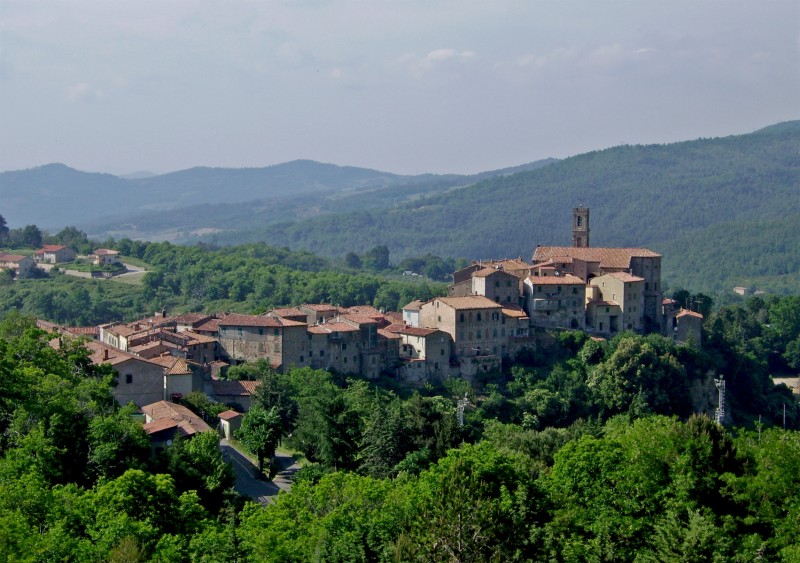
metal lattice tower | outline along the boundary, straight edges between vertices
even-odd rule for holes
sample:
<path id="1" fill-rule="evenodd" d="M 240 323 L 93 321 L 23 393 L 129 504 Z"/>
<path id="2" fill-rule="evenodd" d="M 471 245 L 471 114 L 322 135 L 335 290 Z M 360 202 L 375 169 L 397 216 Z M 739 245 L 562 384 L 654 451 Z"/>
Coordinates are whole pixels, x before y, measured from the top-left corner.
<path id="1" fill-rule="evenodd" d="M 457 405 L 457 418 L 459 427 L 464 427 L 464 413 L 465 409 L 470 403 L 466 393 L 465 393 L 464 397 L 458 400 Z"/>
<path id="2" fill-rule="evenodd" d="M 714 379 L 715 385 L 718 391 L 718 406 L 715 412 L 715 419 L 718 424 L 722 425 L 725 417 L 725 383 L 724 379 Z"/>

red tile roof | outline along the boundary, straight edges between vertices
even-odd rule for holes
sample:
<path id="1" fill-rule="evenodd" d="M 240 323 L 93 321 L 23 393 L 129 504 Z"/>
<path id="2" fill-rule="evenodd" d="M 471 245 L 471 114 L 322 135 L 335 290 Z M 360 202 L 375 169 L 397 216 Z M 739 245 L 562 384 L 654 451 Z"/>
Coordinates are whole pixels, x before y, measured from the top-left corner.
<path id="1" fill-rule="evenodd" d="M 628 273 L 624 272 L 614 272 L 612 273 L 606 274 L 624 282 L 643 282 L 644 278 L 632 275 Z"/>
<path id="2" fill-rule="evenodd" d="M 558 276 L 530 276 L 527 278 L 531 285 L 585 285 L 585 282 L 580 278 L 571 274 L 566 274 Z"/>
<path id="3" fill-rule="evenodd" d="M 36 254 L 41 254 L 46 253 L 57 252 L 66 248 L 65 246 L 59 245 L 44 245 L 42 248 L 36 251 Z"/>
<path id="4" fill-rule="evenodd" d="M 569 257 L 589 262 L 599 262 L 601 267 L 610 268 L 630 268 L 631 259 L 635 257 L 644 257 L 651 258 L 660 257 L 661 255 L 647 249 L 641 248 L 564 247 L 546 246 L 540 246 L 535 249 L 533 257 L 534 264 L 543 262 L 561 257 Z"/>
<path id="5" fill-rule="evenodd" d="M 496 308 L 500 308 L 499 304 L 484 296 L 478 295 L 469 295 L 471 296 L 455 297 L 440 297 L 435 299 L 434 301 L 438 301 L 451 307 L 457 310 L 483 309 Z"/>
<path id="6" fill-rule="evenodd" d="M 689 310 L 683 309 L 676 315 L 674 316 L 679 317 L 689 316 L 701 319 L 705 318 L 702 314 Z"/>
<path id="7" fill-rule="evenodd" d="M 214 394 L 218 396 L 251 396 L 261 384 L 261 381 L 240 380 L 242 381 L 222 380 L 212 381 L 212 389 Z"/>
<path id="8" fill-rule="evenodd" d="M 269 327 L 273 328 L 295 326 L 304 326 L 306 323 L 275 317 L 269 317 L 261 315 L 253 315 L 231 314 L 218 321 L 218 326 L 236 326 L 259 327 Z"/>
<path id="9" fill-rule="evenodd" d="M 413 327 L 407 326 L 397 331 L 398 334 L 405 335 L 423 337 L 429 336 L 440 331 L 438 329 L 434 329 Z"/>
<path id="10" fill-rule="evenodd" d="M 227 421 L 243 416 L 242 414 L 234 410 L 226 410 L 218 415 L 219 418 Z"/>
<path id="11" fill-rule="evenodd" d="M 143 406 L 140 410 L 150 418 L 154 422 L 164 419 L 170 419 L 187 429 L 189 433 L 200 432 L 211 430 L 211 427 L 197 415 L 187 408 L 181 405 L 164 401 L 158 401 L 158 402 Z M 189 427 L 179 424 L 182 422 L 188 423 Z"/>

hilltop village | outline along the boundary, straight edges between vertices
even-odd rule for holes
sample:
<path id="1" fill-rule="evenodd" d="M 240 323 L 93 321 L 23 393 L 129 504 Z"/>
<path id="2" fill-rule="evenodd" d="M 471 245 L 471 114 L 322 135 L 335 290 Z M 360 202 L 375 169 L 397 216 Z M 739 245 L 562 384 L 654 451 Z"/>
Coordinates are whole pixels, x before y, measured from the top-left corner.
<path id="1" fill-rule="evenodd" d="M 223 402 L 232 402 L 246 408 L 253 382 L 224 381 L 226 366 L 264 359 L 279 372 L 302 366 L 375 379 L 385 374 L 410 383 L 438 382 L 450 377 L 474 378 L 478 373 L 499 369 L 504 358 L 512 358 L 524 348 L 536 348 L 541 337 L 554 330 L 583 330 L 598 339 L 611 337 L 621 331 L 658 332 L 680 342 L 700 343 L 702 316 L 661 297 L 660 255 L 644 248 L 603 248 L 590 246 L 589 208 L 579 207 L 573 210 L 572 247 L 537 246 L 529 264 L 520 258 L 478 261 L 454 273 L 447 297 L 409 303 L 399 312 L 386 312 L 370 306 L 340 307 L 327 304 L 308 304 L 272 310 L 260 315 L 188 313 L 171 317 L 164 312 L 130 323 L 111 323 L 96 327 L 63 329 L 43 322 L 42 327 L 91 336 L 90 346 L 94 361 L 111 363 L 121 376 L 114 392 L 122 405 L 130 401 L 140 406 L 160 400 L 177 400 L 193 391 L 203 391 Z"/>

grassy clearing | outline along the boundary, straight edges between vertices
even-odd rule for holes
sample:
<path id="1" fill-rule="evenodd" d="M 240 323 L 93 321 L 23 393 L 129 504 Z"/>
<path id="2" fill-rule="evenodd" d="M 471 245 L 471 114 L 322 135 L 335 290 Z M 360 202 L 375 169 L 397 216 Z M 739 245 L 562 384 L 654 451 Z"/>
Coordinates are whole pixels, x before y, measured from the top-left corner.
<path id="1" fill-rule="evenodd" d="M 142 279 L 147 272 L 144 271 L 135 273 L 128 274 L 121 276 L 116 276 L 108 279 L 121 283 L 131 285 L 141 285 Z"/>

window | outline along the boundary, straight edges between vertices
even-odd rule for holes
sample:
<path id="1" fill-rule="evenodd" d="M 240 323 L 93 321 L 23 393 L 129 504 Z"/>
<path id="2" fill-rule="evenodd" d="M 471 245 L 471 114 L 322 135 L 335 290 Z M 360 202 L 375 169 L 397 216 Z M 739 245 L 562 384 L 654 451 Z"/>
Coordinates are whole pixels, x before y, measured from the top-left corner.
<path id="1" fill-rule="evenodd" d="M 541 293 L 542 291 L 542 286 L 537 286 L 537 292 Z"/>
<path id="2" fill-rule="evenodd" d="M 465 317 L 464 313 L 460 313 L 459 318 L 460 322 L 464 322 L 465 321 Z"/>
<path id="3" fill-rule="evenodd" d="M 347 343 L 342 343 L 341 348 L 342 350 L 346 350 L 347 348 Z"/>
<path id="4" fill-rule="evenodd" d="M 512 283 L 510 280 L 506 282 L 506 286 L 509 287 L 511 287 Z"/>
<path id="5" fill-rule="evenodd" d="M 477 315 L 477 321 L 481 321 L 482 320 L 482 316 L 480 312 L 478 312 Z"/>
<path id="6" fill-rule="evenodd" d="M 572 289 L 572 293 L 576 295 L 578 293 L 577 288 L 578 287 L 573 287 Z"/>
<path id="7" fill-rule="evenodd" d="M 434 369 L 437 370 L 439 369 L 439 366 L 438 362 L 435 362 L 434 365 Z"/>
<path id="8" fill-rule="evenodd" d="M 240 326 L 237 330 L 239 338 L 240 337 L 242 336 L 242 329 Z"/>
<path id="9" fill-rule="evenodd" d="M 309 350 L 308 354 L 309 358 L 312 358 L 313 356 L 313 351 L 311 350 Z"/>
<path id="10" fill-rule="evenodd" d="M 346 363 L 348 362 L 348 358 L 346 357 L 343 358 L 343 363 L 347 364 Z"/>
<path id="11" fill-rule="evenodd" d="M 481 339 L 482 334 L 480 330 L 478 330 L 476 334 L 476 338 L 479 339 Z"/>
<path id="12" fill-rule="evenodd" d="M 495 281 L 495 287 L 498 288 L 500 287 L 500 283 L 499 281 Z"/>
<path id="13" fill-rule="evenodd" d="M 304 356 L 301 355 L 299 358 L 299 362 L 302 363 L 304 362 Z"/>
<path id="14" fill-rule="evenodd" d="M 441 322 L 441 316 L 437 316 L 438 323 L 439 322 Z"/>
<path id="15" fill-rule="evenodd" d="M 263 328 L 259 328 L 258 331 L 259 335 L 263 335 L 264 333 L 264 332 Z"/>
<path id="16" fill-rule="evenodd" d="M 326 351 L 322 350 L 320 352 L 320 357 L 324 357 L 325 356 L 325 352 Z"/>
<path id="17" fill-rule="evenodd" d="M 445 351 L 443 347 L 441 350 L 440 348 L 440 355 L 443 356 L 445 355 Z"/>
<path id="18" fill-rule="evenodd" d="M 277 328 L 275 328 L 273 333 L 275 337 L 280 335 L 280 330 Z"/>
<path id="19" fill-rule="evenodd" d="M 129 373 L 127 374 L 126 375 L 126 384 L 131 384 L 133 380 L 133 374 Z"/>
<path id="20" fill-rule="evenodd" d="M 493 331 L 493 337 L 495 337 L 496 338 L 498 334 L 497 332 L 497 328 L 494 328 Z"/>

